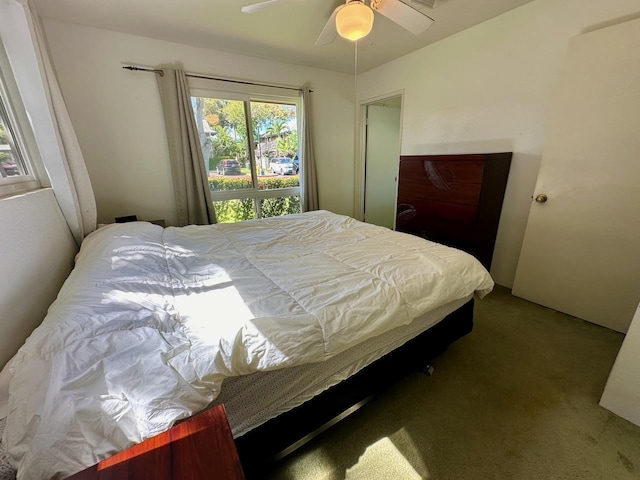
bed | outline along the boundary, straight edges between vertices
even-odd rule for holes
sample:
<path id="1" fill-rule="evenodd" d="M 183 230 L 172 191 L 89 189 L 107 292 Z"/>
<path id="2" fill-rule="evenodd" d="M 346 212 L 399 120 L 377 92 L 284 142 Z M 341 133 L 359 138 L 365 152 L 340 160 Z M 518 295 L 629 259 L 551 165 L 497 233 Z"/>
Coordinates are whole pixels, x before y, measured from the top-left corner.
<path id="1" fill-rule="evenodd" d="M 105 226 L 85 239 L 74 269 L 42 323 L 10 362 L 9 407 L 4 441 L 19 478 L 62 478 L 155 434 L 219 401 L 225 403 L 242 458 L 249 462 L 267 454 L 264 442 L 276 429 L 282 433 L 272 447 L 296 441 L 300 431 L 318 426 L 301 420 L 311 408 L 318 422 L 362 398 L 368 375 L 385 375 L 381 385 L 395 376 L 397 365 L 406 365 L 406 356 L 426 355 L 425 345 L 434 352 L 470 329 L 471 297 L 486 295 L 494 285 L 488 273 L 473 256 L 429 241 L 323 211 L 230 224 L 164 228 L 144 222 Z M 261 393 L 266 406 L 247 410 L 242 403 L 255 407 L 256 390 L 243 400 L 238 392 L 271 384 L 272 394 Z M 273 383 L 297 388 L 273 390 Z"/>

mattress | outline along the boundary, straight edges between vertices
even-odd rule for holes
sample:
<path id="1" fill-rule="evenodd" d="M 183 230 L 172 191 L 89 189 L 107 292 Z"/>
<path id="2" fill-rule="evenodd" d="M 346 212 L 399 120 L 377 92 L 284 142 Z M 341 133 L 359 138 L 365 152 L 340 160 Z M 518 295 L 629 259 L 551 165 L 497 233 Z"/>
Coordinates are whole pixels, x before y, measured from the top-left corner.
<path id="1" fill-rule="evenodd" d="M 224 404 L 234 438 L 239 437 L 273 418 L 302 404 L 331 387 L 336 385 L 428 329 L 473 298 L 468 297 L 440 307 L 422 316 L 406 326 L 398 327 L 382 335 L 369 339 L 326 361 L 303 365 L 267 372 L 258 372 L 225 380 L 221 393 L 211 405 Z"/>

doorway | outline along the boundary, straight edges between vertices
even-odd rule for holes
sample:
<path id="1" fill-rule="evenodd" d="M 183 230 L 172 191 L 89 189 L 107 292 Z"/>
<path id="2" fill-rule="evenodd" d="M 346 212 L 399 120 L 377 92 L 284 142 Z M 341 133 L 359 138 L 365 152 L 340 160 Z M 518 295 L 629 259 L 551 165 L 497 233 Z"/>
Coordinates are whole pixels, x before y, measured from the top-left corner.
<path id="1" fill-rule="evenodd" d="M 402 98 L 401 94 L 378 100 L 364 105 L 364 179 L 363 218 L 365 222 L 394 229 L 396 214 L 397 182 L 400 151 Z"/>

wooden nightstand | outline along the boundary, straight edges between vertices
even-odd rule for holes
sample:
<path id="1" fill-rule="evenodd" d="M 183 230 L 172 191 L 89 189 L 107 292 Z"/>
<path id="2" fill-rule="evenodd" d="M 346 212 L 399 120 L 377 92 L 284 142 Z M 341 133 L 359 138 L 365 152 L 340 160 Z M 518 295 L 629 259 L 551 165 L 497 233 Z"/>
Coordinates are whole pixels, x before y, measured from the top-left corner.
<path id="1" fill-rule="evenodd" d="M 219 405 L 173 427 L 167 431 L 131 447 L 95 465 L 68 478 L 67 480 L 121 480 L 125 479 L 172 480 L 228 480 L 245 479 L 223 405 Z"/>

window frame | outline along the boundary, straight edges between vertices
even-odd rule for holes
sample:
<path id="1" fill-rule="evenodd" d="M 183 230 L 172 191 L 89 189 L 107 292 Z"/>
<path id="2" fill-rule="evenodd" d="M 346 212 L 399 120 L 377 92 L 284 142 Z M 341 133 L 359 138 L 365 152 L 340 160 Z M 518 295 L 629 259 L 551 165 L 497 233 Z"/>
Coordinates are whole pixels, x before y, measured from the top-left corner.
<path id="1" fill-rule="evenodd" d="M 0 198 L 36 190 L 43 187 L 41 180 L 43 176 L 39 155 L 30 121 L 24 106 L 4 45 L 0 38 L 0 114 L 9 138 L 9 143 L 16 162 L 25 174 L 8 177 L 0 178 Z"/>
<path id="2" fill-rule="evenodd" d="M 252 125 L 251 102 L 278 103 L 288 105 L 294 105 L 296 109 L 296 119 L 298 135 L 298 152 L 300 152 L 302 140 L 300 135 L 302 131 L 302 97 L 301 93 L 295 96 L 269 92 L 265 93 L 263 88 L 256 88 L 263 92 L 252 93 L 245 87 L 242 92 L 215 88 L 207 88 L 199 85 L 195 87 L 190 87 L 190 96 L 193 97 L 240 101 L 244 102 L 245 118 L 245 125 L 247 130 L 248 152 L 253 188 L 236 189 L 236 190 L 211 191 L 212 202 L 234 200 L 241 200 L 249 198 L 253 201 L 256 219 L 262 219 L 262 199 L 295 196 L 300 197 L 301 211 L 303 211 L 302 161 L 300 164 L 299 185 L 295 187 L 266 189 L 260 190 L 258 177 L 255 173 L 257 165 L 255 155 L 253 130 Z M 272 87 L 277 90 L 283 90 L 276 87 Z"/>

